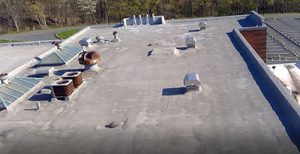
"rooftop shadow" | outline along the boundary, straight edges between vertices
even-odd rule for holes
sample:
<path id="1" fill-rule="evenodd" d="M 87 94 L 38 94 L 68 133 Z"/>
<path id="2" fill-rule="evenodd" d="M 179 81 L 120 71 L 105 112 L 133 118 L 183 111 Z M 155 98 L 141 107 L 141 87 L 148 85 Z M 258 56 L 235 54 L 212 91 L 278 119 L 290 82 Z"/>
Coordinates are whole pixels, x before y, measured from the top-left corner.
<path id="1" fill-rule="evenodd" d="M 38 93 L 34 95 L 30 98 L 28 99 L 31 101 L 51 101 L 52 97 L 52 95 L 50 94 L 46 94 Z"/>
<path id="2" fill-rule="evenodd" d="M 29 75 L 26 77 L 39 78 L 43 78 L 49 75 L 47 74 L 31 74 L 33 75 Z"/>
<path id="3" fill-rule="evenodd" d="M 50 102 L 52 98 L 52 95 L 50 94 L 41 93 L 41 91 L 38 92 L 30 98 L 28 99 L 31 101 L 49 101 Z M 50 86 L 46 86 L 41 89 L 46 89 L 51 90 Z"/>
<path id="4" fill-rule="evenodd" d="M 123 24 L 117 24 L 112 27 L 114 28 L 118 28 L 123 27 Z"/>
<path id="5" fill-rule="evenodd" d="M 187 31 L 189 32 L 199 32 L 201 30 L 199 29 L 194 29 L 192 30 Z"/>
<path id="6" fill-rule="evenodd" d="M 260 70 L 254 62 L 249 58 L 246 52 L 245 51 L 244 53 L 242 48 L 235 39 L 232 32 L 226 34 L 228 35 L 228 36 L 239 53 L 247 65 L 248 68 L 252 76 L 256 83 L 259 87 L 262 93 L 267 100 L 273 110 L 274 111 L 284 127 L 287 134 L 291 140 L 298 149 L 299 152 L 300 150 L 300 117 L 291 105 L 291 104 L 285 102 L 287 101 L 284 97 L 282 93 L 276 88 L 274 84 L 271 83 L 269 76 L 267 76 L 261 73 Z"/>
<path id="7" fill-rule="evenodd" d="M 189 48 L 185 47 L 176 47 L 177 50 L 187 50 Z"/>
<path id="8" fill-rule="evenodd" d="M 240 25 L 240 26 L 245 27 L 249 27 L 256 26 L 250 21 L 249 21 L 247 17 L 246 18 L 237 20 Z"/>
<path id="9" fill-rule="evenodd" d="M 176 87 L 174 88 L 164 88 L 162 91 L 162 95 L 165 96 L 181 95 L 182 95 L 186 93 L 186 88 L 184 87 Z"/>

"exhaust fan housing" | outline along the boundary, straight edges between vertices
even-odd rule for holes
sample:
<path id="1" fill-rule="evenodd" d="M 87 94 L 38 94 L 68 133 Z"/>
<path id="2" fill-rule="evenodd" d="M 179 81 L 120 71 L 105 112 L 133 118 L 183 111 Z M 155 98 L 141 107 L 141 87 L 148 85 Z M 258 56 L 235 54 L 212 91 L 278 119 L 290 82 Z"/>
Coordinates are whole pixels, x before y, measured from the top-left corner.
<path id="1" fill-rule="evenodd" d="M 79 87 L 82 83 L 83 82 L 82 77 L 82 73 L 79 71 L 76 71 L 72 72 L 67 72 L 62 75 L 62 78 L 65 79 L 71 79 L 73 82 L 75 88 Z"/>
<path id="2" fill-rule="evenodd" d="M 51 84 L 51 88 L 53 96 L 57 98 L 60 97 L 67 97 L 71 95 L 74 91 L 74 85 L 72 80 L 68 79 L 60 79 L 62 80 L 58 80 Z"/>

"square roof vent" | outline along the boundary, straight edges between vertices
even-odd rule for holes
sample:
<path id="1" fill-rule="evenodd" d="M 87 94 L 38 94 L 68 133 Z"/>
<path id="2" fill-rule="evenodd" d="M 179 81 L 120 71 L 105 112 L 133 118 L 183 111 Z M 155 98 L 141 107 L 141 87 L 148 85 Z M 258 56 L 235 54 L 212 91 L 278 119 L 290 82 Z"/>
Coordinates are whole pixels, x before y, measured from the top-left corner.
<path id="1" fill-rule="evenodd" d="M 190 74 L 186 74 L 184 78 L 184 86 L 186 87 L 187 91 L 190 90 L 195 90 L 195 89 L 199 90 L 201 84 L 200 82 L 199 75 L 196 73 L 188 73 Z"/>

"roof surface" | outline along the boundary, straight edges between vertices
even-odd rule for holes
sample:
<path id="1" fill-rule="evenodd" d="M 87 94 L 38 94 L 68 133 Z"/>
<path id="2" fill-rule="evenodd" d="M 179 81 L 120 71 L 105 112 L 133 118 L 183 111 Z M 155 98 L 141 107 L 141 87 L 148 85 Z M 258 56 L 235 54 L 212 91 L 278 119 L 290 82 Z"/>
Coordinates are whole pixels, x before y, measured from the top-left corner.
<path id="1" fill-rule="evenodd" d="M 23 65 L 33 59 L 34 57 L 39 55 L 53 47 L 52 45 L 41 45 L 37 46 L 33 45 L 23 45 L 25 46 L 5 47 L 0 47 L 0 72 L 3 73 L 7 73 Z"/>
<path id="2" fill-rule="evenodd" d="M 227 35 L 234 28 L 240 28 L 236 18 L 226 18 L 207 21 L 207 30 L 199 31 L 198 22 L 187 22 L 153 26 L 138 26 L 125 29 L 117 29 L 121 42 L 108 44 L 97 44 L 91 49 L 100 51 L 101 57 L 101 70 L 98 74 L 83 73 L 85 83 L 70 102 L 55 102 L 49 103 L 45 101 L 41 103 L 42 110 L 34 112 L 23 111 L 34 104 L 35 97 L 21 103 L 13 113 L 0 113 L 0 124 L 6 127 L 0 127 L 0 132 L 5 134 L 6 138 L 1 141 L 2 149 L 1 153 L 19 153 L 25 151 L 29 153 L 83 153 L 87 152 L 96 153 L 169 153 L 175 154 L 190 153 L 298 153 L 297 147 L 293 143 L 287 134 L 283 125 L 265 97 L 250 72 L 245 62 Z M 203 87 L 203 93 L 182 93 L 183 79 L 186 74 L 194 72 L 198 73 Z M 105 28 L 91 30 L 70 44 L 77 45 L 80 38 L 87 37 L 94 38 L 99 35 L 112 40 L 112 32 L 116 29 Z M 193 33 L 198 41 L 196 49 L 185 49 L 185 35 Z M 69 66 L 58 67 L 57 75 L 67 70 L 83 68 L 74 60 Z M 117 122 L 119 127 L 112 129 L 104 127 L 111 122 Z M 51 83 L 53 79 L 49 77 L 44 79 L 46 83 Z M 180 50 L 179 54 L 174 54 L 175 46 Z"/>

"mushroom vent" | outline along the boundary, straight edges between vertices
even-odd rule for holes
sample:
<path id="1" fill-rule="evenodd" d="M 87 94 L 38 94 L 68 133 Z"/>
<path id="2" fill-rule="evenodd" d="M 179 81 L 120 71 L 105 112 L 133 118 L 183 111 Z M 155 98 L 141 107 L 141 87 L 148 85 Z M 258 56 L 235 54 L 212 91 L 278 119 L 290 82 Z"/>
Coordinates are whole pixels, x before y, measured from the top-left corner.
<path id="1" fill-rule="evenodd" d="M 199 75 L 196 73 L 188 73 L 190 74 L 186 74 L 184 78 L 184 86 L 185 86 L 187 90 L 195 89 L 199 89 L 201 83 L 200 82 Z"/>
<path id="2" fill-rule="evenodd" d="M 77 72 L 67 72 L 62 75 L 62 78 L 65 79 L 71 79 L 73 82 L 75 88 L 79 87 L 82 83 L 83 82 L 82 77 L 82 73 L 79 71 L 75 71 Z"/>
<path id="3" fill-rule="evenodd" d="M 8 79 L 7 81 L 8 77 L 8 74 L 6 73 L 1 73 L 0 76 L 0 82 L 1 80 L 0 84 L 8 84 Z"/>
<path id="4" fill-rule="evenodd" d="M 85 52 L 81 53 L 79 59 L 78 59 L 80 64 L 85 65 L 92 65 L 96 64 L 100 62 L 100 55 L 99 53 L 95 51 L 90 51 L 92 52 Z"/>
<path id="5" fill-rule="evenodd" d="M 199 24 L 200 30 L 205 29 L 206 29 L 207 25 L 208 24 L 204 21 L 201 21 Z"/>
<path id="6" fill-rule="evenodd" d="M 93 42 L 92 39 L 88 38 L 84 38 L 80 40 L 79 43 L 81 46 L 89 47 L 92 43 Z"/>
<path id="7" fill-rule="evenodd" d="M 186 42 L 187 48 L 195 48 L 196 46 L 196 38 L 193 36 L 190 35 L 186 37 Z"/>
<path id="8" fill-rule="evenodd" d="M 55 97 L 65 97 L 69 96 L 73 93 L 74 89 L 73 81 L 69 79 L 61 79 L 63 80 L 58 80 L 56 81 L 52 84 L 51 85 L 52 92 Z"/>

